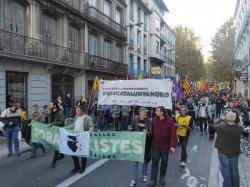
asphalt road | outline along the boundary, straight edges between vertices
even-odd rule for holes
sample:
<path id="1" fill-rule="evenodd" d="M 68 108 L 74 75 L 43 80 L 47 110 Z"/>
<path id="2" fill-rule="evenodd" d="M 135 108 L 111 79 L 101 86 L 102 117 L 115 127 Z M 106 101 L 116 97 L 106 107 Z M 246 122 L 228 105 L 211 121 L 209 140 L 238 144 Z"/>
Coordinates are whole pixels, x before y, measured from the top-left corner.
<path id="1" fill-rule="evenodd" d="M 41 157 L 31 160 L 27 160 L 31 152 L 26 152 L 21 155 L 21 157 L 0 158 L 0 187 L 50 187 L 58 185 L 63 186 L 67 184 L 71 184 L 70 186 L 75 187 L 127 187 L 130 181 L 131 162 L 112 160 L 101 162 L 103 161 L 92 159 L 88 159 L 88 170 L 89 174 L 86 173 L 82 175 L 77 174 L 73 176 L 69 173 L 73 167 L 73 163 L 71 157 L 69 156 L 58 162 L 57 167 L 53 169 L 49 168 L 53 155 L 53 150 L 48 150 L 46 157 Z M 185 170 L 179 166 L 180 154 L 180 148 L 178 147 L 176 152 L 174 155 L 170 155 L 166 179 L 167 183 L 166 186 L 176 187 L 180 187 L 184 186 L 193 187 L 197 186 L 202 187 L 207 186 L 208 180 L 211 157 L 212 146 L 212 142 L 208 140 L 208 136 L 200 136 L 199 130 L 195 129 L 191 134 L 188 145 L 188 158 L 189 162 Z M 142 181 L 138 181 L 137 187 L 147 186 Z M 139 175 L 139 179 L 141 176 L 141 166 L 140 164 Z M 150 176 L 150 166 L 147 174 Z M 65 182 L 70 181 L 70 183 Z"/>

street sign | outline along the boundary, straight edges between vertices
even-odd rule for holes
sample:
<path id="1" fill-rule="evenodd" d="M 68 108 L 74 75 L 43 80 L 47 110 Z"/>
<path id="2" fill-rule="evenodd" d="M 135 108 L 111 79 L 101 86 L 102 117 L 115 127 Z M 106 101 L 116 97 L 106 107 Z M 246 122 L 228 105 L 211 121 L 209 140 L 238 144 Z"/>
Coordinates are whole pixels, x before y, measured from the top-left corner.
<path id="1" fill-rule="evenodd" d="M 151 73 L 154 74 L 161 74 L 161 68 L 159 67 L 151 67 Z"/>
<path id="2" fill-rule="evenodd" d="M 240 79 L 240 81 L 247 81 L 247 73 L 243 72 L 241 72 Z"/>

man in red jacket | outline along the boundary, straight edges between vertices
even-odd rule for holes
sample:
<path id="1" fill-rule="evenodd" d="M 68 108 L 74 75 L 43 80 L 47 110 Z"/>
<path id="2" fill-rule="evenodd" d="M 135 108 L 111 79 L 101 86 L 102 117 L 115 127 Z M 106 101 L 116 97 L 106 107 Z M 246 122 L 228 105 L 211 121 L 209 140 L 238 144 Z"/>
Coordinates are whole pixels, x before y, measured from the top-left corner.
<path id="1" fill-rule="evenodd" d="M 156 108 L 156 116 L 152 121 L 152 125 L 154 133 L 153 135 L 152 154 L 152 161 L 151 176 L 151 180 L 148 186 L 152 187 L 156 186 L 157 182 L 158 170 L 159 166 L 159 162 L 161 159 L 160 174 L 160 183 L 161 185 L 165 185 L 166 183 L 164 178 L 166 174 L 166 171 L 168 163 L 168 158 L 169 152 L 173 154 L 175 152 L 176 144 L 176 127 L 175 127 L 173 119 L 171 117 L 167 116 L 166 111 L 164 107 L 160 107 Z"/>

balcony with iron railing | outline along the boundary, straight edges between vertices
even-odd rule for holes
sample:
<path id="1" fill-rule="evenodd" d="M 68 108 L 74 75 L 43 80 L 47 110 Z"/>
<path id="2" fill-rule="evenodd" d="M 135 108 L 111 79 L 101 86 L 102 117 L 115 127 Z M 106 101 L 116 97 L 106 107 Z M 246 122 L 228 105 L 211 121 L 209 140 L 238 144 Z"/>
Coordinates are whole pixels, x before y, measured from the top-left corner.
<path id="1" fill-rule="evenodd" d="M 167 43 L 167 39 L 165 35 L 161 32 L 160 35 L 160 39 L 165 43 Z"/>
<path id="2" fill-rule="evenodd" d="M 127 64 L 120 63 L 115 61 L 97 56 L 81 51 L 50 43 L 40 40 L 36 39 L 26 36 L 3 30 L 0 30 L 0 57 L 4 57 L 20 59 L 35 62 L 50 64 L 60 65 L 77 68 L 97 71 L 125 75 L 127 74 Z"/>
<path id="3" fill-rule="evenodd" d="M 157 53 L 152 53 L 150 54 L 150 58 L 153 59 L 153 60 L 158 62 L 159 63 L 167 63 L 167 56 L 164 52 L 160 51 Z"/>
<path id="4" fill-rule="evenodd" d="M 93 6 L 90 6 L 88 2 L 85 0 L 52 0 L 63 5 L 75 11 L 77 11 L 82 15 L 88 19 L 92 21 L 92 23 L 104 26 L 107 29 L 111 31 L 124 39 L 128 38 L 127 37 L 127 29 L 123 26 L 115 21 L 111 18 Z"/>

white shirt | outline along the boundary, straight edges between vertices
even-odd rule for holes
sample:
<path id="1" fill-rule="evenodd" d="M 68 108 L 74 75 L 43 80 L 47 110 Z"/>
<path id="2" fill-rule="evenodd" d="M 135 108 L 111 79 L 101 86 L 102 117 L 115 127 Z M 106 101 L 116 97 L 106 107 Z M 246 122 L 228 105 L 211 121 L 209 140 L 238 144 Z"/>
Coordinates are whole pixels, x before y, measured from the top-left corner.
<path id="1" fill-rule="evenodd" d="M 201 107 L 201 117 L 206 117 L 206 107 Z"/>
<path id="2" fill-rule="evenodd" d="M 85 115 L 77 117 L 76 121 L 75 122 L 74 128 L 74 132 L 84 132 L 84 123 Z"/>

